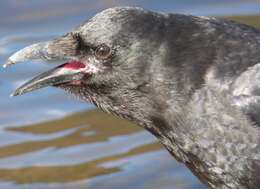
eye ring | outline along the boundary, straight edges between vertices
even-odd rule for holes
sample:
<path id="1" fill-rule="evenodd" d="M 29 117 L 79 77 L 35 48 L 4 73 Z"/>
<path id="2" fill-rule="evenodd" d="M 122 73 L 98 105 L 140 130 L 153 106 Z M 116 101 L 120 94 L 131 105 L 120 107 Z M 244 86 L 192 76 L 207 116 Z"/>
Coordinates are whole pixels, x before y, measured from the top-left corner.
<path id="1" fill-rule="evenodd" d="M 98 46 L 95 50 L 95 56 L 99 59 L 105 60 L 106 59 L 110 58 L 112 54 L 111 48 L 105 44 L 102 44 Z"/>

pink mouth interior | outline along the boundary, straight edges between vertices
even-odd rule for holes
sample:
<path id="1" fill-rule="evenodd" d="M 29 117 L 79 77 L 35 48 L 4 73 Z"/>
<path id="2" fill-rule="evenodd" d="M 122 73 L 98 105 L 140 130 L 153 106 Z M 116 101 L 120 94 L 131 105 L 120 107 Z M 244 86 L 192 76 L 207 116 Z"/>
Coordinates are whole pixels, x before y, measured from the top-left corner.
<path id="1" fill-rule="evenodd" d="M 87 66 L 79 61 L 73 60 L 70 61 L 62 66 L 64 67 L 63 68 L 71 69 L 78 70 L 76 69 L 81 69 L 86 67 Z"/>

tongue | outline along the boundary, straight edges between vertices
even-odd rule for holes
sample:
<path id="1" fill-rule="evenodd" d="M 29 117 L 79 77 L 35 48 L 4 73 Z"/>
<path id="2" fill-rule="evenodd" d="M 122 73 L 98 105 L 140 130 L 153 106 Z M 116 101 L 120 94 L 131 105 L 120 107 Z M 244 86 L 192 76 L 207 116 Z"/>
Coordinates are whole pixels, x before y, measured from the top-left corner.
<path id="1" fill-rule="evenodd" d="M 69 61 L 69 62 L 62 65 L 61 66 L 61 67 L 69 69 L 77 70 L 78 69 L 85 68 L 86 66 L 86 65 L 76 60 L 73 60 Z"/>

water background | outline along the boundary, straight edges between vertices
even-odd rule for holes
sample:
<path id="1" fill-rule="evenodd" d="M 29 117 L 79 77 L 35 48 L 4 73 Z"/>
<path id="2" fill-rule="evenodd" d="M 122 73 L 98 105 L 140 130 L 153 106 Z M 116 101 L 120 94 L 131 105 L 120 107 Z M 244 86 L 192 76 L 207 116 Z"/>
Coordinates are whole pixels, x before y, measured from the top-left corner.
<path id="1" fill-rule="evenodd" d="M 9 98 L 9 94 L 17 87 L 30 78 L 53 66 L 40 62 L 29 62 L 6 69 L 0 69 L 0 188 L 7 189 L 72 189 L 122 189 L 159 189 L 201 189 L 205 188 L 184 166 L 176 162 L 161 146 L 152 135 L 132 124 L 110 116 L 94 109 L 92 105 L 80 102 L 62 91 L 54 88 L 47 88 L 17 98 Z M 260 26 L 260 1 L 254 0 L 182 0 L 166 0 L 162 1 L 154 0 L 124 0 L 120 1 L 112 0 L 43 0 L 8 0 L 0 2 L 0 65 L 4 64 L 9 55 L 27 45 L 59 36 L 69 31 L 88 19 L 98 12 L 108 7 L 129 5 L 134 6 L 139 6 L 155 11 L 191 14 L 203 16 L 226 16 L 250 24 Z"/>

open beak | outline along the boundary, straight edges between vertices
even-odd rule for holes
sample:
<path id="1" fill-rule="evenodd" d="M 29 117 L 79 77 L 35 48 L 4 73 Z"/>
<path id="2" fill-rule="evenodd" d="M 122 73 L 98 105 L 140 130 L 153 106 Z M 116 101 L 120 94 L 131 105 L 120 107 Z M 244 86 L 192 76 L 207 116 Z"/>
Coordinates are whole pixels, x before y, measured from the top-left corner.
<path id="1" fill-rule="evenodd" d="M 15 91 L 11 96 L 21 95 L 25 93 L 45 87 L 50 86 L 57 86 L 57 85 L 79 81 L 83 78 L 85 74 L 88 74 L 89 70 L 89 66 L 85 63 L 72 59 L 72 57 L 76 55 L 75 48 L 76 50 L 76 45 L 72 38 L 68 35 L 53 41 L 34 44 L 23 49 L 17 52 L 10 57 L 4 67 L 21 62 L 29 60 L 34 60 L 38 59 L 45 60 L 62 60 L 71 59 L 68 62 L 55 68 L 45 72 L 37 76 L 31 80 L 27 82 L 17 89 Z"/>
<path id="2" fill-rule="evenodd" d="M 79 62 L 75 61 L 70 61 L 72 62 L 66 63 L 55 68 L 45 72 L 35 77 L 21 86 L 15 90 L 16 91 L 10 95 L 12 96 L 16 96 L 36 90 L 42 88 L 49 86 L 57 86 L 57 85 L 79 81 L 84 77 L 84 72 L 81 71 L 86 68 L 85 65 Z M 83 68 L 77 69 L 73 69 L 69 68 L 74 64 L 77 64 Z"/>

